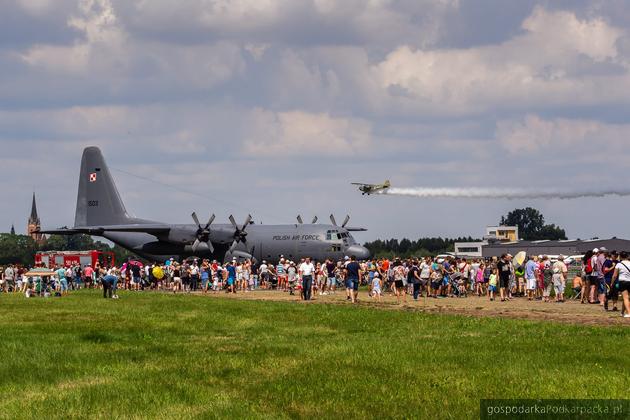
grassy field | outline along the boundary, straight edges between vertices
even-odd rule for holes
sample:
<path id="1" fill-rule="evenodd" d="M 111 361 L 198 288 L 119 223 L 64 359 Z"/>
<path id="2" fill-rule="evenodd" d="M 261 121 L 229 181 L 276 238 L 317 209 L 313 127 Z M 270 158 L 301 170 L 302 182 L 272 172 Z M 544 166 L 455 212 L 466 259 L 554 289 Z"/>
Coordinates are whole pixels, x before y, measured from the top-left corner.
<path id="1" fill-rule="evenodd" d="M 121 300 L 105 300 L 95 291 L 79 291 L 66 298 L 26 299 L 22 296 L 0 296 L 0 418 L 100 417 L 107 418 L 274 417 L 396 417 L 479 418 L 479 398 L 627 398 L 630 387 L 630 327 L 594 327 L 506 319 L 437 315 L 341 305 L 303 304 L 298 302 L 244 301 L 213 297 L 121 292 Z M 586 362 L 577 364 L 572 355 L 579 354 Z"/>

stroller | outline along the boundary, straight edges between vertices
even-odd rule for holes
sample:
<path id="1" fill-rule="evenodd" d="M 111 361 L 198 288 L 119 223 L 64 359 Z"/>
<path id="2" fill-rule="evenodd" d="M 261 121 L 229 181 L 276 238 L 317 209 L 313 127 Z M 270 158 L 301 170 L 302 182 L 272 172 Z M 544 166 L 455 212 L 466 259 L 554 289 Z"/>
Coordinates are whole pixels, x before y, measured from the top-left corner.
<path id="1" fill-rule="evenodd" d="M 451 289 L 454 296 L 457 297 L 467 297 L 467 281 L 461 273 L 455 273 L 450 276 L 450 280 L 452 287 Z"/>

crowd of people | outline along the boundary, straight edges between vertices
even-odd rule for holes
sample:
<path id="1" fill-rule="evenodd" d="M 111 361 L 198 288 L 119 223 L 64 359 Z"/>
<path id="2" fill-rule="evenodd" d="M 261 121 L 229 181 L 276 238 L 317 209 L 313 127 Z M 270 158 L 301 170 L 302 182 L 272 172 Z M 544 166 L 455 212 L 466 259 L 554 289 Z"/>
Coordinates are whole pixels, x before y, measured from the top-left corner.
<path id="1" fill-rule="evenodd" d="M 5 292 L 51 293 L 61 296 L 74 289 L 102 287 L 104 297 L 118 298 L 117 290 L 160 290 L 175 293 L 199 292 L 204 293 L 247 293 L 259 289 L 281 291 L 309 301 L 315 295 L 345 293 L 347 300 L 354 303 L 358 300 L 360 285 L 367 292 L 367 298 L 380 302 L 384 294 L 395 296 L 398 303 L 406 303 L 408 299 L 430 298 L 435 299 L 475 296 L 505 302 L 518 298 L 563 303 L 567 294 L 583 303 L 599 304 L 604 310 L 619 311 L 618 300 L 622 294 L 621 315 L 630 319 L 630 261 L 627 252 L 610 252 L 604 249 L 595 249 L 577 263 L 578 272 L 569 279 L 569 271 L 563 255 L 554 260 L 546 256 L 530 256 L 518 264 L 509 253 L 493 259 L 439 258 L 375 259 L 358 262 L 353 255 L 338 261 L 329 259 L 320 262 L 305 258 L 299 261 L 292 261 L 281 256 L 277 264 L 249 260 L 241 261 L 234 260 L 223 263 L 206 259 L 189 259 L 179 262 L 172 258 L 164 263 L 143 264 L 137 261 L 127 261 L 119 267 L 73 265 L 52 267 L 51 275 L 44 278 L 26 276 L 26 269 L 11 265 L 1 270 L 0 288 Z M 570 280 L 570 293 L 566 286 Z"/>

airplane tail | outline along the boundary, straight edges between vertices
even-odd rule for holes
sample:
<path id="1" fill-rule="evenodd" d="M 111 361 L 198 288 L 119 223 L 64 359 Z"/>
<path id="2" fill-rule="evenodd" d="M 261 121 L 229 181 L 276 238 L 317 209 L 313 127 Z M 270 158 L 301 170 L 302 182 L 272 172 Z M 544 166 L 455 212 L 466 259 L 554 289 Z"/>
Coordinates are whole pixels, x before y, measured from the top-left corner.
<path id="1" fill-rule="evenodd" d="M 389 180 L 385 180 L 384 185 L 386 187 L 390 187 L 391 185 Z"/>
<path id="2" fill-rule="evenodd" d="M 75 227 L 106 225 L 119 225 L 132 223 L 131 219 L 127 212 L 99 148 L 95 147 L 88 147 L 84 149 L 82 158 L 76 210 L 75 217 Z"/>

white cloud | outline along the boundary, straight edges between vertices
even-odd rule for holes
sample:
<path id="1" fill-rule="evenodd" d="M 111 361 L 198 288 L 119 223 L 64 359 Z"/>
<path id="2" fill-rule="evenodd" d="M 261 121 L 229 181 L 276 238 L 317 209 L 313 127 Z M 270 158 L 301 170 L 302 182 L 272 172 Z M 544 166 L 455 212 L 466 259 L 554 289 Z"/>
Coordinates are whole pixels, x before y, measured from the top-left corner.
<path id="1" fill-rule="evenodd" d="M 625 32 L 608 24 L 599 18 L 579 20 L 573 12 L 550 12 L 538 6 L 522 24 L 523 33 L 501 44 L 464 49 L 432 50 L 419 50 L 404 46 L 395 49 L 381 62 L 372 67 L 372 75 L 384 91 L 383 107 L 396 106 L 404 111 L 457 114 L 482 112 L 495 107 L 523 108 L 551 104 L 596 104 L 627 99 L 630 80 L 627 69 L 619 76 L 584 78 L 573 70 L 582 57 L 598 62 L 617 64 L 617 42 Z M 618 93 L 620 89 L 626 93 L 624 98 Z M 610 88 L 611 83 L 615 83 L 616 91 Z"/>
<path id="2" fill-rule="evenodd" d="M 577 119 L 573 120 L 560 118 L 552 119 L 545 119 L 535 115 L 527 115 L 523 120 L 508 120 L 498 122 L 496 136 L 501 145 L 512 154 L 517 155 L 524 153 L 534 153 L 542 158 L 546 156 L 560 161 L 565 157 L 579 155 L 584 156 L 586 161 L 603 162 L 612 158 L 616 159 L 619 155 L 630 156 L 630 152 L 627 148 L 627 140 L 630 136 L 630 124 L 608 124 L 593 120 Z M 610 154 L 614 151 L 615 155 Z"/>
<path id="3" fill-rule="evenodd" d="M 140 87 L 146 89 L 168 90 L 173 88 L 186 89 L 208 89 L 228 80 L 244 71 L 245 65 L 241 48 L 236 44 L 219 40 L 213 43 L 194 44 L 174 49 L 162 43 L 136 39 L 130 35 L 122 25 L 110 0 L 80 0 L 80 14 L 68 17 L 67 25 L 80 31 L 84 35 L 72 45 L 34 45 L 21 55 L 23 60 L 32 68 L 63 76 L 80 76 L 101 82 L 109 82 L 108 87 L 111 92 L 119 92 Z M 71 81 L 80 85 L 80 81 Z"/>
<path id="4" fill-rule="evenodd" d="M 52 0 L 17 0 L 18 5 L 24 10 L 30 14 L 34 16 L 43 16 L 47 14 L 51 10 L 53 6 L 56 2 Z"/>
<path id="5" fill-rule="evenodd" d="M 328 155 L 333 156 L 350 156 L 364 154 L 373 146 L 370 124 L 366 121 L 344 118 L 334 118 L 327 114 L 314 114 L 301 111 L 273 112 L 259 109 L 252 112 L 249 133 L 244 143 L 244 152 L 252 156 L 300 156 L 304 157 Z"/>

